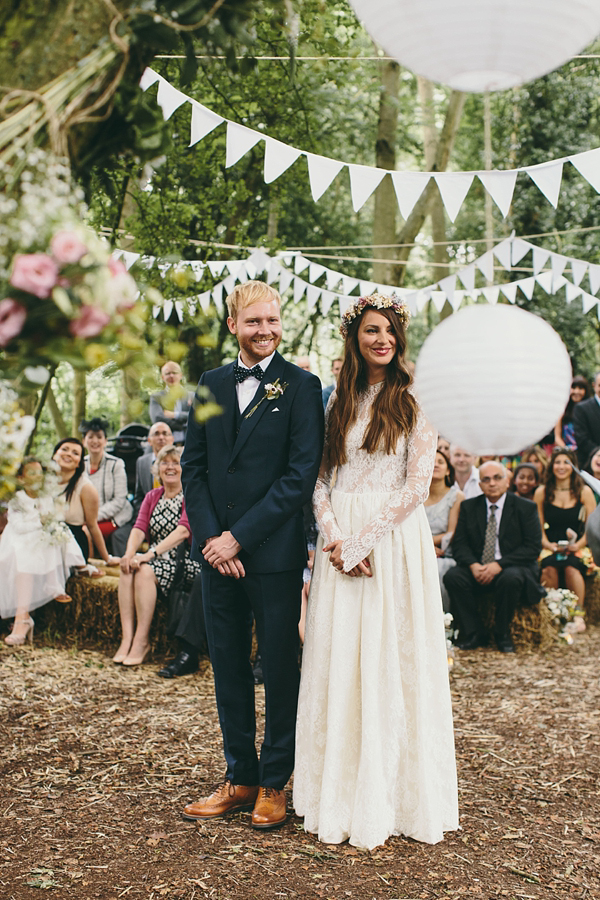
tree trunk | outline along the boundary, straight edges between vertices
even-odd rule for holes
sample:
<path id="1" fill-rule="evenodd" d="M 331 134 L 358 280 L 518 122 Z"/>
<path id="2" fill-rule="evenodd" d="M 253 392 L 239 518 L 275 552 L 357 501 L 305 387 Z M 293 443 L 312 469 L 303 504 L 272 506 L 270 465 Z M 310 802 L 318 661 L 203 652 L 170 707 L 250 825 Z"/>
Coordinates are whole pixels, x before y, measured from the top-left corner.
<path id="1" fill-rule="evenodd" d="M 69 436 L 69 431 L 57 403 L 56 398 L 51 385 L 48 390 L 47 403 L 53 422 L 55 430 L 59 440 Z"/>
<path id="2" fill-rule="evenodd" d="M 40 393 L 37 402 L 34 413 L 33 413 L 35 422 L 33 429 L 27 440 L 23 453 L 24 458 L 30 454 L 38 424 L 51 386 L 51 381 L 57 366 L 55 365 L 50 369 L 49 376 Z"/>
<path id="3" fill-rule="evenodd" d="M 386 176 L 376 189 L 373 234 L 374 256 L 383 259 L 390 259 L 390 262 L 375 262 L 373 268 L 373 280 L 380 283 L 391 283 L 393 274 L 393 265 L 391 261 L 396 259 L 396 249 L 392 246 L 396 240 L 396 223 L 398 206 L 395 191 L 391 177 Z M 399 66 L 395 61 L 385 61 L 382 65 L 382 71 L 378 126 L 376 145 L 376 166 L 383 169 L 396 170 L 396 142 L 398 118 Z"/>
<path id="4" fill-rule="evenodd" d="M 406 268 L 406 261 L 410 254 L 415 239 L 421 230 L 435 197 L 439 197 L 439 191 L 434 180 L 430 179 L 427 186 L 412 211 L 401 231 L 398 238 L 398 243 L 409 245 L 404 247 L 400 246 L 398 253 L 400 261 L 394 268 L 394 283 L 402 284 Z M 433 167 L 430 171 L 442 172 L 446 170 L 449 158 L 460 121 L 465 99 L 464 93 L 456 91 L 451 92 L 443 128 L 439 138 Z"/>
<path id="5" fill-rule="evenodd" d="M 86 376 L 85 372 L 78 369 L 74 369 L 73 390 L 72 417 L 71 433 L 73 437 L 78 434 L 78 430 L 81 423 L 85 418 L 86 414 Z"/>

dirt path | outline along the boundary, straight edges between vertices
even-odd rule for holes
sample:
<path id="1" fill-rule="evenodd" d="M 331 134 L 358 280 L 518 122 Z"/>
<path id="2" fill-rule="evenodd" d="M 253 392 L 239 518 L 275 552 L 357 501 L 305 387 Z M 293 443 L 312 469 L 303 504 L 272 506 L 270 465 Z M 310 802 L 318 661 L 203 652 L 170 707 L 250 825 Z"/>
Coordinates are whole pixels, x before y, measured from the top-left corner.
<path id="1" fill-rule="evenodd" d="M 185 823 L 178 814 L 187 800 L 199 798 L 222 775 L 221 746 L 209 665 L 197 675 L 168 682 L 157 678 L 154 665 L 125 672 L 99 653 L 44 649 L 0 650 L 0 716 L 2 791 L 0 798 L 0 899 L 31 900 L 47 888 L 50 897 L 105 900 L 174 898 L 228 900 L 286 898 L 464 898 L 570 898 L 600 900 L 600 627 L 579 638 L 574 647 L 558 646 L 545 655 L 504 656 L 488 649 L 460 656 L 452 676 L 460 788 L 461 829 L 433 847 L 397 837 L 370 854 L 348 846 L 325 846 L 303 832 L 301 821 L 292 816 L 280 832 L 257 833 L 250 830 L 248 814 L 206 824 Z"/>

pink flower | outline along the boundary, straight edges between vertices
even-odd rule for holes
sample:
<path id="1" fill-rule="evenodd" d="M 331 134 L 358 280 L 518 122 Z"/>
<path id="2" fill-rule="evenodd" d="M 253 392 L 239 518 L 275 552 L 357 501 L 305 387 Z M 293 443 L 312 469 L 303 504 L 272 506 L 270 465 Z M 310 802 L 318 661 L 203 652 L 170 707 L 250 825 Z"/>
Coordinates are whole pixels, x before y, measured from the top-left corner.
<path id="1" fill-rule="evenodd" d="M 54 258 L 59 265 L 72 264 L 76 263 L 89 251 L 86 246 L 74 232 L 66 231 L 60 231 L 55 234 L 50 243 L 50 247 Z"/>
<path id="2" fill-rule="evenodd" d="M 15 256 L 12 275 L 9 283 L 14 287 L 34 295 L 40 298 L 47 298 L 50 294 L 57 281 L 58 273 L 57 265 L 51 257 L 45 254 L 23 254 Z"/>
<path id="3" fill-rule="evenodd" d="M 112 276 L 116 276 L 122 274 L 127 274 L 127 269 L 124 263 L 120 260 L 118 260 L 111 256 L 108 261 L 108 267 L 110 271 Z"/>
<path id="4" fill-rule="evenodd" d="M 11 298 L 6 298 L 0 302 L 0 347 L 6 347 L 21 331 L 25 322 L 27 314 L 25 307 Z"/>
<path id="5" fill-rule="evenodd" d="M 98 335 L 110 321 L 110 316 L 104 311 L 97 307 L 88 305 L 83 305 L 79 317 L 70 322 L 69 330 L 74 336 L 84 338 L 94 337 Z"/>

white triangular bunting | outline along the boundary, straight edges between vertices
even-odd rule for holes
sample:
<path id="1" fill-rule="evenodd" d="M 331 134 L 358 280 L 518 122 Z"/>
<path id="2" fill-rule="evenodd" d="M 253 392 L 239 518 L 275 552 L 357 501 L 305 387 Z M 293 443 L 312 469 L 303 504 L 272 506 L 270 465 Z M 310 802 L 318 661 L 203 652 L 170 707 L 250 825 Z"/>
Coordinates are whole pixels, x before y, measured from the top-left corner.
<path id="1" fill-rule="evenodd" d="M 556 160 L 551 162 L 533 166 L 526 167 L 524 169 L 540 190 L 556 209 L 559 196 L 562 176 L 563 164 L 563 160 Z"/>
<path id="2" fill-rule="evenodd" d="M 192 109 L 189 146 L 192 146 L 205 137 L 224 121 L 224 118 L 218 115 L 195 101 L 192 101 Z"/>
<path id="3" fill-rule="evenodd" d="M 206 265 L 203 261 L 197 260 L 192 260 L 188 262 L 188 264 L 194 273 L 198 282 L 202 278 Z"/>
<path id="4" fill-rule="evenodd" d="M 352 305 L 353 305 L 357 298 L 349 296 L 344 295 L 340 295 L 338 298 L 340 316 L 341 318 Z"/>
<path id="5" fill-rule="evenodd" d="M 166 323 L 169 319 L 173 310 L 173 301 L 169 299 L 165 299 L 163 306 L 163 317 Z"/>
<path id="6" fill-rule="evenodd" d="M 596 295 L 600 287 L 600 265 L 594 264 L 590 264 L 588 271 L 588 276 L 590 287 L 590 292 Z"/>
<path id="7" fill-rule="evenodd" d="M 294 277 L 293 274 L 286 269 L 282 269 L 280 274 L 279 283 L 279 288 L 280 294 L 283 294 L 290 286 Z"/>
<path id="8" fill-rule="evenodd" d="M 307 305 L 308 310 L 311 311 L 315 308 L 317 302 L 321 294 L 321 289 L 312 285 L 308 285 L 306 289 Z"/>
<path id="9" fill-rule="evenodd" d="M 458 277 L 468 292 L 474 288 L 475 280 L 475 264 L 473 263 L 458 272 Z"/>
<path id="10" fill-rule="evenodd" d="M 374 191 L 385 176 L 387 171 L 369 166 L 351 164 L 348 166 L 350 177 L 352 201 L 354 211 L 358 212 Z"/>
<path id="11" fill-rule="evenodd" d="M 297 277 L 294 280 L 294 303 L 297 303 L 302 297 L 307 287 L 306 282 L 301 279 Z"/>
<path id="12" fill-rule="evenodd" d="M 196 297 L 204 313 L 207 313 L 210 305 L 211 295 L 211 291 L 206 291 Z"/>
<path id="13" fill-rule="evenodd" d="M 311 191 L 314 202 L 318 201 L 346 163 L 339 161 L 309 153 L 306 153 Z"/>
<path id="14" fill-rule="evenodd" d="M 587 270 L 588 266 L 586 262 L 579 260 L 574 259 L 570 259 L 569 261 L 571 268 L 573 282 L 579 286 Z"/>
<path id="15" fill-rule="evenodd" d="M 317 281 L 326 270 L 326 267 L 322 265 L 315 262 L 311 262 L 309 268 L 309 281 L 313 282 Z"/>
<path id="16" fill-rule="evenodd" d="M 430 298 L 430 293 L 423 291 L 418 291 L 416 298 L 416 304 L 417 312 L 421 312 L 423 310 Z"/>
<path id="17" fill-rule="evenodd" d="M 255 275 L 267 270 L 270 264 L 270 257 L 262 248 L 258 248 L 249 256 L 249 261 L 252 262 L 256 270 Z"/>
<path id="18" fill-rule="evenodd" d="M 234 277 L 234 279 L 238 280 L 238 274 L 244 263 L 244 260 L 230 260 L 225 263 L 230 275 Z"/>
<path id="19" fill-rule="evenodd" d="M 326 269 L 326 279 L 327 289 L 331 291 L 335 289 L 338 285 L 342 277 L 341 274 L 330 269 Z"/>
<path id="20" fill-rule="evenodd" d="M 179 322 L 183 322 L 184 308 L 182 300 L 175 300 L 174 303 L 176 314 L 178 318 Z"/>
<path id="21" fill-rule="evenodd" d="M 566 300 L 569 305 L 574 299 L 579 297 L 583 294 L 583 290 L 567 281 L 565 286 L 566 290 Z"/>
<path id="22" fill-rule="evenodd" d="M 498 286 L 490 286 L 481 289 L 481 292 L 490 304 L 496 304 L 498 300 L 500 287 Z"/>
<path id="23" fill-rule="evenodd" d="M 479 171 L 477 174 L 485 189 L 499 208 L 504 218 L 508 215 L 515 187 L 518 171 L 514 170 L 491 170 L 487 171 Z"/>
<path id="24" fill-rule="evenodd" d="M 360 292 L 361 296 L 367 296 L 371 294 L 375 291 L 376 285 L 375 283 L 368 281 L 360 281 Z"/>
<path id="25" fill-rule="evenodd" d="M 406 220 L 409 216 L 431 177 L 430 173 L 408 172 L 392 172 L 391 175 L 401 215 Z"/>
<path id="26" fill-rule="evenodd" d="M 453 298 L 456 287 L 457 275 L 451 275 L 442 279 L 438 282 L 438 286 L 445 294 L 450 304 L 453 305 Z"/>
<path id="27" fill-rule="evenodd" d="M 140 88 L 145 91 L 157 81 L 161 80 L 161 76 L 153 70 L 149 68 L 146 68 L 143 73 L 139 83 Z"/>
<path id="28" fill-rule="evenodd" d="M 222 285 L 227 296 L 233 291 L 235 285 L 235 279 L 231 274 L 222 280 Z"/>
<path id="29" fill-rule="evenodd" d="M 500 290 L 509 301 L 510 303 L 514 304 L 516 300 L 516 295 L 518 283 L 519 282 L 515 281 L 500 285 Z"/>
<path id="30" fill-rule="evenodd" d="M 511 260 L 512 266 L 516 266 L 533 247 L 530 243 L 520 238 L 513 238 L 512 243 Z"/>
<path id="31" fill-rule="evenodd" d="M 211 274 L 214 278 L 219 277 L 222 273 L 226 265 L 226 261 L 217 260 L 219 261 L 208 260 L 207 263 L 209 270 Z"/>
<path id="32" fill-rule="evenodd" d="M 474 177 L 474 173 L 456 172 L 434 173 L 434 178 L 438 186 L 443 203 L 450 220 L 454 222 L 472 183 Z"/>
<path id="33" fill-rule="evenodd" d="M 133 265 L 136 262 L 140 259 L 141 254 L 129 251 L 123 251 L 122 254 L 123 260 L 125 267 L 129 270 Z"/>
<path id="34" fill-rule="evenodd" d="M 270 284 L 279 279 L 282 268 L 280 264 L 276 259 L 272 259 L 270 263 L 267 275 L 267 283 Z"/>
<path id="35" fill-rule="evenodd" d="M 553 277 L 551 271 L 547 271 L 535 276 L 535 279 L 542 289 L 547 293 L 551 293 L 552 287 L 552 281 Z"/>
<path id="36" fill-rule="evenodd" d="M 448 298 L 451 304 L 454 311 L 456 311 L 461 305 L 464 299 L 466 291 L 461 290 L 454 291 L 452 299 Z"/>
<path id="37" fill-rule="evenodd" d="M 536 281 L 536 277 L 532 276 L 531 277 L 519 280 L 518 285 L 521 290 L 528 300 L 532 299 L 534 289 Z"/>
<path id="38" fill-rule="evenodd" d="M 600 149 L 598 148 L 569 157 L 569 160 L 572 164 L 597 192 L 600 192 Z"/>
<path id="39" fill-rule="evenodd" d="M 158 318 L 162 308 L 161 306 L 153 306 L 152 310 L 152 314 L 154 319 Z"/>
<path id="40" fill-rule="evenodd" d="M 438 312 L 441 312 L 446 301 L 448 299 L 446 293 L 443 291 L 439 291 L 433 290 L 430 295 L 430 298 Z"/>
<path id="41" fill-rule="evenodd" d="M 493 251 L 489 250 L 475 261 L 475 264 L 488 281 L 492 281 L 494 276 L 494 262 Z"/>
<path id="42" fill-rule="evenodd" d="M 245 268 L 248 278 L 254 280 L 257 274 L 257 269 L 253 261 L 250 258 L 245 261 Z"/>
<path id="43" fill-rule="evenodd" d="M 333 291 L 323 290 L 321 294 L 321 309 L 323 315 L 327 315 L 329 312 L 333 303 L 337 296 Z"/>
<path id="44" fill-rule="evenodd" d="M 264 177 L 265 183 L 271 183 L 281 176 L 295 161 L 302 151 L 269 137 L 265 137 Z"/>
<path id="45" fill-rule="evenodd" d="M 356 287 L 359 283 L 358 279 L 348 276 L 342 276 L 342 289 L 345 295 L 350 294 Z"/>
<path id="46" fill-rule="evenodd" d="M 162 110 L 164 119 L 168 120 L 175 110 L 176 110 L 184 103 L 190 99 L 187 96 L 172 86 L 168 81 L 161 79 L 159 85 L 157 95 L 157 102 Z"/>
<path id="47" fill-rule="evenodd" d="M 538 275 L 542 270 L 546 264 L 550 256 L 550 252 L 542 248 L 534 247 L 533 252 L 533 265 L 534 275 Z"/>
<path id="48" fill-rule="evenodd" d="M 598 305 L 598 298 L 584 291 L 582 293 L 582 309 L 584 313 L 589 312 L 593 307 Z"/>
<path id="49" fill-rule="evenodd" d="M 222 293 L 223 295 L 223 283 L 218 283 L 212 291 L 212 297 L 218 312 L 221 315 L 224 309 L 223 300 Z"/>
<path id="50" fill-rule="evenodd" d="M 304 257 L 299 254 L 295 259 L 294 266 L 294 270 L 295 274 L 300 274 L 310 265 L 310 261 Z"/>
<path id="51" fill-rule="evenodd" d="M 511 247 L 512 241 L 508 238 L 496 245 L 493 249 L 494 254 L 505 270 L 510 270 L 511 266 Z"/>
<path id="52" fill-rule="evenodd" d="M 555 278 L 562 274 L 566 266 L 567 262 L 567 258 L 560 254 L 552 253 L 551 256 L 551 270 Z"/>
<path id="53" fill-rule="evenodd" d="M 409 291 L 404 295 L 403 299 L 409 310 L 413 316 L 417 311 L 417 292 L 413 291 Z"/>
<path id="54" fill-rule="evenodd" d="M 263 138 L 263 135 L 244 126 L 228 121 L 227 125 L 226 142 L 226 160 L 225 165 L 227 169 L 238 161 Z"/>

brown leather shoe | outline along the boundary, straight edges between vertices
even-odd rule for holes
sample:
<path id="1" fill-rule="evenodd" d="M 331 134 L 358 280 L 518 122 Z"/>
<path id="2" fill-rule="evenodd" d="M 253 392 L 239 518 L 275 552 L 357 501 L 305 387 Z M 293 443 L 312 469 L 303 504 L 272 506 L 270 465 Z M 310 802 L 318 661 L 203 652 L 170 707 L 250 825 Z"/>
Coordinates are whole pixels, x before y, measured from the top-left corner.
<path id="1" fill-rule="evenodd" d="M 268 829 L 277 827 L 283 824 L 286 819 L 286 800 L 284 791 L 275 789 L 270 787 L 260 787 L 252 815 L 252 826 L 256 829 Z"/>
<path id="2" fill-rule="evenodd" d="M 212 794 L 205 799 L 186 806 L 182 814 L 185 820 L 194 820 L 218 817 L 223 817 L 233 812 L 243 810 L 252 810 L 260 788 L 253 786 L 234 785 L 229 780 L 225 780 Z"/>

